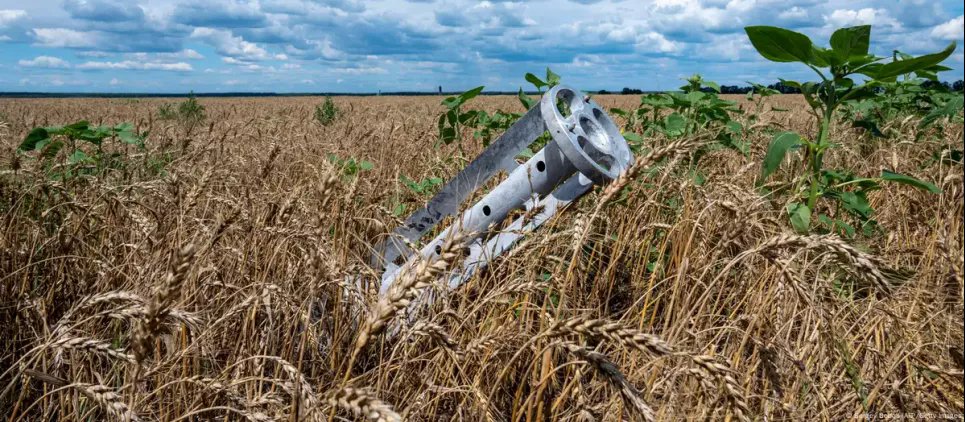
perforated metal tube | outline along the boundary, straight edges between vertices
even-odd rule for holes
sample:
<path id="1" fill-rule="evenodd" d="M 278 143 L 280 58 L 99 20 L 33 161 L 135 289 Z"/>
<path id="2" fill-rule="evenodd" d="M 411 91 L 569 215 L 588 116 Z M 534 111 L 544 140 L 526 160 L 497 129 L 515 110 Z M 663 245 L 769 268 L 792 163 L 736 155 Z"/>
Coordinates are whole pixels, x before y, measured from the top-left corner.
<path id="1" fill-rule="evenodd" d="M 552 140 L 525 163 L 515 168 L 506 179 L 461 214 L 453 224 L 418 251 L 407 256 L 407 262 L 417 258 L 430 259 L 441 251 L 441 247 L 453 229 L 473 235 L 468 244 L 468 256 L 461 269 L 450 273 L 449 286 L 455 287 L 515 243 L 520 237 L 547 221 L 559 207 L 573 201 L 592 187 L 592 183 L 608 183 L 633 163 L 629 148 L 616 126 L 597 104 L 577 90 L 564 86 L 555 86 L 545 94 L 537 107 L 531 110 L 449 183 L 426 206 L 408 218 L 405 226 L 396 230 L 397 235 L 414 241 L 447 215 L 452 215 L 460 202 L 501 168 L 512 162 L 513 157 L 545 131 L 551 134 Z M 397 277 L 400 267 L 392 261 L 403 252 L 402 242 L 390 242 L 373 261 L 385 266 L 380 292 L 385 293 Z M 540 208 L 527 222 L 520 216 L 501 232 L 489 233 L 490 228 L 501 222 L 514 210 Z"/>

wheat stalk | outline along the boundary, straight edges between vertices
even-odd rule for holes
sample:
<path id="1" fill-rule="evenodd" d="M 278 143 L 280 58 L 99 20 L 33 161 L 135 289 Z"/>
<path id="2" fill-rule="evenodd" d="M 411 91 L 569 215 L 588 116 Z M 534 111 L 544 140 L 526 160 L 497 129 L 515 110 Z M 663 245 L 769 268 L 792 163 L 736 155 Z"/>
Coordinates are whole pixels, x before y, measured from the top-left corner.
<path id="1" fill-rule="evenodd" d="M 359 333 L 345 371 L 346 380 L 358 354 L 368 343 L 371 337 L 380 333 L 392 317 L 409 306 L 421 290 L 427 287 L 460 255 L 463 243 L 467 236 L 458 232 L 446 239 L 436 252 L 435 256 L 416 261 L 412 260 L 402 267 L 399 271 L 400 276 L 395 280 L 387 292 L 375 303 L 370 307 L 369 314 Z"/>
<path id="2" fill-rule="evenodd" d="M 393 410 L 391 406 L 383 402 L 365 390 L 348 387 L 344 387 L 331 395 L 328 401 L 333 407 L 339 407 L 357 416 L 366 418 L 371 421 L 380 422 L 393 422 L 402 420 L 401 416 Z"/>
<path id="3" fill-rule="evenodd" d="M 164 319 L 169 315 L 171 305 L 179 295 L 181 287 L 186 278 L 194 257 L 195 250 L 194 245 L 190 244 L 181 249 L 176 256 L 173 267 L 160 287 L 156 292 L 153 301 L 149 304 L 143 320 L 137 326 L 133 342 L 134 355 L 138 363 L 143 362 L 149 354 L 154 337 L 160 332 Z"/>
<path id="4" fill-rule="evenodd" d="M 603 354 L 568 341 L 561 341 L 556 344 L 578 358 L 586 361 L 611 384 L 619 391 L 626 407 L 637 417 L 644 421 L 651 422 L 655 420 L 655 413 L 640 396 L 640 392 L 629 382 L 616 366 Z"/>
<path id="5" fill-rule="evenodd" d="M 907 276 L 888 268 L 876 257 L 859 250 L 838 237 L 831 235 L 814 235 L 806 236 L 790 234 L 782 234 L 769 239 L 747 253 L 756 253 L 761 254 L 771 259 L 775 258 L 774 252 L 781 249 L 796 248 L 802 248 L 829 253 L 840 263 L 847 267 L 853 267 L 857 276 L 867 281 L 885 294 L 891 293 L 895 284 L 905 281 Z"/>
<path id="6" fill-rule="evenodd" d="M 732 371 L 725 365 L 718 362 L 711 357 L 675 351 L 671 345 L 657 336 L 626 327 L 619 323 L 600 319 L 593 319 L 581 317 L 576 317 L 566 320 L 555 321 L 546 331 L 544 335 L 551 338 L 562 337 L 569 335 L 579 335 L 589 338 L 607 340 L 626 348 L 648 352 L 657 356 L 679 356 L 689 359 L 697 368 L 697 375 L 712 376 L 722 385 L 734 408 L 736 416 L 743 421 L 749 419 L 749 409 L 736 381 L 731 375 Z M 705 381 L 705 385 L 713 384 Z"/>
<path id="7" fill-rule="evenodd" d="M 557 321 L 548 329 L 546 335 L 552 338 L 572 334 L 576 334 L 592 338 L 605 339 L 628 348 L 648 352 L 658 356 L 668 356 L 674 351 L 671 345 L 654 335 L 641 332 L 637 330 L 625 328 L 622 324 L 599 319 L 593 319 L 581 317 L 575 317 L 570 319 Z"/>
<path id="8" fill-rule="evenodd" d="M 76 383 L 67 386 L 76 390 L 96 403 L 110 415 L 122 421 L 140 421 L 141 419 L 131 410 L 122 397 L 109 387 L 97 384 Z"/>
<path id="9" fill-rule="evenodd" d="M 53 348 L 59 350 L 69 349 L 74 350 L 81 350 L 90 353 L 106 356 L 124 361 L 130 363 L 135 362 L 134 356 L 126 353 L 123 350 L 112 348 L 110 343 L 84 337 L 72 337 L 66 336 L 56 340 L 49 345 Z"/>

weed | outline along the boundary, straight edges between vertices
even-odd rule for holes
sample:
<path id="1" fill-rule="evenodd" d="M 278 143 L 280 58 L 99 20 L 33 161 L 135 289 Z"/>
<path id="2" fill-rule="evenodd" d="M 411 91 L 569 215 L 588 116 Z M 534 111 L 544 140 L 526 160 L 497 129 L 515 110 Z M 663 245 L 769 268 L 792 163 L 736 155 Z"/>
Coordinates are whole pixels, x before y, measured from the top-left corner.
<path id="1" fill-rule="evenodd" d="M 691 137 L 700 132 L 716 133 L 715 140 L 725 147 L 748 153 L 748 145 L 743 139 L 743 126 L 737 121 L 732 119 L 732 115 L 739 114 L 736 103 L 719 98 L 720 87 L 716 83 L 704 80 L 700 75 L 694 75 L 686 80 L 687 84 L 680 88 L 681 92 L 649 94 L 642 96 L 638 107 L 633 111 L 616 108 L 611 108 L 611 112 L 626 119 L 623 136 L 630 142 L 633 151 L 641 151 L 645 138 L 660 134 L 673 139 Z"/>
<path id="2" fill-rule="evenodd" d="M 137 134 L 130 123 L 122 123 L 115 126 L 92 126 L 88 121 L 79 121 L 68 125 L 36 128 L 30 131 L 18 148 L 18 152 L 34 152 L 51 178 L 57 180 L 67 180 L 83 174 L 94 174 L 106 169 L 115 168 L 123 164 L 120 158 L 123 153 L 116 151 L 108 152 L 104 147 L 104 140 L 116 139 L 125 144 L 132 145 L 141 150 L 145 149 L 144 140 L 148 134 Z M 84 145 L 94 146 L 93 150 L 85 149 Z"/>
<path id="3" fill-rule="evenodd" d="M 197 100 L 193 92 L 190 92 L 188 98 L 176 105 L 168 103 L 161 104 L 158 108 L 157 113 L 158 119 L 163 120 L 178 120 L 193 125 L 204 121 L 206 117 L 204 105 L 200 104 Z"/>
<path id="4" fill-rule="evenodd" d="M 323 126 L 328 126 L 336 120 L 340 113 L 338 108 L 335 104 L 331 97 L 326 96 L 322 104 L 314 106 L 314 119 Z"/>
<path id="5" fill-rule="evenodd" d="M 787 29 L 765 26 L 755 26 L 744 28 L 752 44 L 763 57 L 776 62 L 797 62 L 809 67 L 820 77 L 821 82 L 781 81 L 801 90 L 819 127 L 819 131 L 815 139 L 809 139 L 793 132 L 782 132 L 773 138 L 764 161 L 760 178 L 761 183 L 777 170 L 789 150 L 801 149 L 808 171 L 808 177 L 800 184 L 802 189 L 794 193 L 786 208 L 791 224 L 798 232 L 805 233 L 812 227 L 812 213 L 819 213 L 817 221 L 833 223 L 829 229 L 851 235 L 855 232 L 835 210 L 842 209 L 856 219 L 866 233 L 873 232 L 875 223 L 871 218 L 872 209 L 867 197 L 868 193 L 879 188 L 881 182 L 888 181 L 906 184 L 937 193 L 938 187 L 909 176 L 883 170 L 879 177 L 869 178 L 854 177 L 850 172 L 829 170 L 824 167 L 824 158 L 827 151 L 837 145 L 832 141 L 830 131 L 838 109 L 845 103 L 873 97 L 876 88 L 895 81 L 898 76 L 913 73 L 928 76 L 945 69 L 939 65 L 955 50 L 954 42 L 941 52 L 917 57 L 896 57 L 888 64 L 879 63 L 884 59 L 869 53 L 871 26 L 866 25 L 839 29 L 832 34 L 829 49 L 815 46 L 807 36 Z M 818 200 L 823 198 L 832 201 L 836 208 L 825 212 L 817 209 Z M 854 79 L 853 75 L 862 75 L 870 79 L 862 83 Z M 798 197 L 803 197 L 806 202 L 797 202 Z"/>

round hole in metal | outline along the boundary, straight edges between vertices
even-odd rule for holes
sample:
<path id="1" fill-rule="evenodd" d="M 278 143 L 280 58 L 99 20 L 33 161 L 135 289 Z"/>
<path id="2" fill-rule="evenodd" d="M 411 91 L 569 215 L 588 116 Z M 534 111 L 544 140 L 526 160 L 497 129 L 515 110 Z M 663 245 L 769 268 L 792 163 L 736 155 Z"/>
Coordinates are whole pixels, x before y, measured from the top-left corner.
<path id="1" fill-rule="evenodd" d="M 542 161 L 538 161 L 536 164 L 536 169 L 540 172 L 541 172 L 545 171 L 546 167 L 545 163 Z"/>
<path id="2" fill-rule="evenodd" d="M 610 148 L 610 141 L 609 137 L 602 127 L 596 122 L 587 117 L 581 117 L 579 121 L 581 128 L 595 148 L 596 149 L 602 152 L 609 152 Z"/>
<path id="3" fill-rule="evenodd" d="M 489 216 L 491 213 L 491 209 L 488 205 L 484 205 L 482 209 L 484 215 Z"/>
<path id="4" fill-rule="evenodd" d="M 561 117 L 565 118 L 569 117 L 572 113 L 572 103 L 574 99 L 574 92 L 568 89 L 561 89 L 557 92 L 555 104 L 557 109 Z"/>

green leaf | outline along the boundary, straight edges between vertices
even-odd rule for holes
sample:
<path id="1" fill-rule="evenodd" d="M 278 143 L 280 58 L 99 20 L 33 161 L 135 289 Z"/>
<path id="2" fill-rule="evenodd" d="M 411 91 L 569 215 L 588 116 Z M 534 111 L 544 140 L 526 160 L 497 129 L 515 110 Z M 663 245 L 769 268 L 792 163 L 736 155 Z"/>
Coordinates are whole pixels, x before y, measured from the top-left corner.
<path id="1" fill-rule="evenodd" d="M 456 140 L 456 132 L 454 128 L 450 127 L 447 127 L 442 130 L 441 135 L 441 140 L 447 145 Z"/>
<path id="2" fill-rule="evenodd" d="M 879 63 L 872 63 L 859 67 L 852 72 L 860 74 L 867 76 L 871 78 L 875 78 L 879 71 L 885 64 Z"/>
<path id="3" fill-rule="evenodd" d="M 760 183 L 761 183 L 777 170 L 783 161 L 788 150 L 800 146 L 801 142 L 800 135 L 794 132 L 783 132 L 775 136 L 771 142 L 763 162 Z"/>
<path id="4" fill-rule="evenodd" d="M 785 85 L 793 88 L 802 89 L 802 85 L 800 82 L 792 80 L 787 80 L 780 78 L 779 77 L 779 81 Z"/>
<path id="5" fill-rule="evenodd" d="M 844 63 L 838 58 L 832 50 L 823 48 L 822 47 L 812 46 L 811 57 L 811 61 L 807 63 L 819 67 L 838 66 Z"/>
<path id="6" fill-rule="evenodd" d="M 125 143 L 138 146 L 142 148 L 146 145 L 144 143 L 145 135 L 140 135 L 130 131 L 122 131 L 117 133 L 118 139 Z"/>
<path id="7" fill-rule="evenodd" d="M 529 147 L 526 147 L 516 156 L 527 160 L 532 157 L 536 154 Z"/>
<path id="8" fill-rule="evenodd" d="M 524 77 L 525 80 L 535 86 L 539 90 L 544 87 L 548 84 L 535 75 L 531 73 L 526 73 Z"/>
<path id="9" fill-rule="evenodd" d="M 800 62 L 809 64 L 813 62 L 813 43 L 806 35 L 785 29 L 771 26 L 749 26 L 744 29 L 754 47 L 765 59 L 777 62 Z"/>
<path id="10" fill-rule="evenodd" d="M 444 99 L 441 103 L 443 105 L 448 109 L 451 110 L 461 105 L 462 103 L 459 98 L 460 97 L 451 96 L 453 97 L 448 97 Z"/>
<path id="11" fill-rule="evenodd" d="M 936 65 L 948 58 L 954 51 L 957 43 L 953 42 L 942 51 L 937 53 L 925 55 L 909 59 L 895 61 L 882 65 L 871 75 L 874 79 L 883 80 L 889 80 L 903 74 L 907 74 Z"/>
<path id="12" fill-rule="evenodd" d="M 641 143 L 643 142 L 643 138 L 639 135 L 635 133 L 631 132 L 626 132 L 621 135 L 623 136 L 626 141 L 633 143 Z"/>
<path id="13" fill-rule="evenodd" d="M 372 170 L 374 167 L 373 163 L 370 162 L 365 160 L 361 160 L 358 164 L 359 169 L 362 170 Z"/>
<path id="14" fill-rule="evenodd" d="M 520 86 L 517 96 L 518 99 L 525 109 L 528 110 L 532 108 L 537 102 L 526 94 L 524 92 Z"/>
<path id="15" fill-rule="evenodd" d="M 36 149 L 42 151 L 43 157 L 46 158 L 50 158 L 56 156 L 59 152 L 65 145 L 63 141 L 59 139 L 53 140 L 55 139 L 48 138 L 38 143 Z"/>
<path id="16" fill-rule="evenodd" d="M 666 117 L 665 120 L 663 129 L 667 136 L 674 137 L 682 136 L 685 132 L 686 126 L 686 120 L 684 116 L 679 113 L 675 112 Z"/>
<path id="17" fill-rule="evenodd" d="M 809 230 L 811 214 L 811 210 L 804 203 L 789 203 L 786 208 L 792 227 L 799 233 L 806 234 Z"/>
<path id="18" fill-rule="evenodd" d="M 30 131 L 18 148 L 19 151 L 33 151 L 40 148 L 37 147 L 41 142 L 49 139 L 50 135 L 48 128 L 38 127 Z"/>
<path id="19" fill-rule="evenodd" d="M 68 164 L 76 164 L 84 162 L 88 162 L 90 159 L 88 155 L 82 151 L 78 149 L 72 154 L 68 158 Z"/>
<path id="20" fill-rule="evenodd" d="M 873 209 L 864 194 L 860 194 L 853 192 L 844 192 L 840 194 L 839 199 L 844 206 L 845 209 L 865 219 L 870 218 L 873 211 Z"/>
<path id="21" fill-rule="evenodd" d="M 871 25 L 858 26 L 838 29 L 832 35 L 830 39 L 830 44 L 836 56 L 842 61 L 848 61 L 853 57 L 857 58 L 867 56 L 870 43 Z"/>
<path id="22" fill-rule="evenodd" d="M 422 193 L 421 186 L 412 180 L 407 177 L 403 175 L 400 177 L 400 181 L 407 187 L 411 190 L 416 193 Z"/>
<path id="23" fill-rule="evenodd" d="M 930 183 L 907 175 L 892 172 L 887 170 L 883 170 L 881 176 L 882 180 L 904 184 L 916 187 L 936 194 L 941 193 L 941 189 Z"/>
<path id="24" fill-rule="evenodd" d="M 958 115 L 965 105 L 965 98 L 961 95 L 956 95 L 948 101 L 942 106 L 934 109 L 925 116 L 919 123 L 919 129 L 926 128 L 942 117 L 953 117 Z"/>
<path id="25" fill-rule="evenodd" d="M 485 87 L 483 86 L 479 86 L 469 90 L 459 95 L 458 97 L 460 101 L 460 105 L 471 99 L 476 97 L 482 92 Z"/>
<path id="26" fill-rule="evenodd" d="M 406 204 L 399 202 L 400 203 L 396 203 L 392 210 L 392 212 L 393 216 L 398 217 L 402 216 L 405 212 L 407 207 Z"/>
<path id="27" fill-rule="evenodd" d="M 853 238 L 855 234 L 855 228 L 851 225 L 844 221 L 839 219 L 835 219 L 833 225 L 835 229 L 840 229 L 843 235 L 848 238 Z"/>
<path id="28" fill-rule="evenodd" d="M 558 85 L 560 82 L 560 76 L 555 73 L 548 67 L 546 69 L 546 80 L 547 86 L 552 87 Z"/>
<path id="29" fill-rule="evenodd" d="M 90 124 L 87 120 L 82 120 L 70 124 L 63 127 L 65 130 L 80 132 L 88 129 Z"/>

